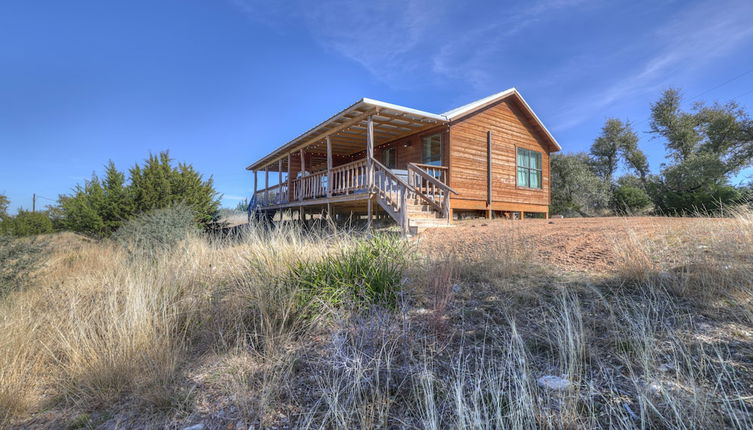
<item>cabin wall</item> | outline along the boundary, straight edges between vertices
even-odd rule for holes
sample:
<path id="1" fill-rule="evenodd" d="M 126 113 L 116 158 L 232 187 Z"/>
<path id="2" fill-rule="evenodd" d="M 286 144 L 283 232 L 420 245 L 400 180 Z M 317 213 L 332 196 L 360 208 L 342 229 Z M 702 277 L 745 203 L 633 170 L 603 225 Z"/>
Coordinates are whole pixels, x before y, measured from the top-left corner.
<path id="1" fill-rule="evenodd" d="M 396 169 L 407 169 L 407 163 L 422 163 L 422 138 L 428 136 L 439 133 L 443 134 L 442 139 L 443 144 L 442 149 L 442 159 L 443 165 L 448 166 L 449 148 L 448 144 L 449 138 L 447 126 L 438 126 L 438 127 L 408 136 L 407 137 L 375 146 L 374 153 L 375 158 L 381 162 L 383 151 L 389 148 L 395 148 L 396 156 Z M 365 157 L 365 152 L 356 154 L 361 158 Z"/>
<path id="2" fill-rule="evenodd" d="M 451 171 L 449 183 L 459 194 L 452 197 L 452 207 L 456 209 L 484 209 L 517 211 L 546 212 L 550 201 L 550 169 L 549 144 L 540 131 L 534 126 L 535 122 L 524 111 L 513 98 L 508 98 L 493 104 L 450 125 L 450 154 L 449 163 Z M 518 187 L 516 178 L 517 166 L 516 160 L 517 146 L 542 152 L 542 189 L 537 189 Z M 487 206 L 487 131 L 492 131 L 492 208 Z"/>

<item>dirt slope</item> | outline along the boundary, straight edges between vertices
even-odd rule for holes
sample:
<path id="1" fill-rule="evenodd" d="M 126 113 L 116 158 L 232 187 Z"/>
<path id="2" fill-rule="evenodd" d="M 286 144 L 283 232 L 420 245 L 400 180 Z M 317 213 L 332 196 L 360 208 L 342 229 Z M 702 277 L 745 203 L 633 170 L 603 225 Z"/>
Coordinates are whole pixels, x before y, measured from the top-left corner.
<path id="1" fill-rule="evenodd" d="M 692 228 L 694 224 L 708 223 L 709 219 L 689 218 L 640 217 L 627 218 L 612 217 L 603 218 L 580 218 L 544 220 L 538 219 L 531 219 L 519 221 L 497 220 L 475 220 L 458 222 L 454 228 L 442 229 L 428 229 L 420 237 L 420 246 L 432 253 L 454 253 L 460 255 L 483 257 L 483 253 L 498 251 L 505 252 L 506 248 L 500 245 L 529 247 L 533 254 L 544 261 L 568 270 L 607 271 L 616 261 L 616 243 L 623 243 L 627 236 L 634 233 L 638 237 L 648 236 L 654 238 L 671 236 L 676 230 Z M 718 222 L 728 222 L 721 218 Z"/>

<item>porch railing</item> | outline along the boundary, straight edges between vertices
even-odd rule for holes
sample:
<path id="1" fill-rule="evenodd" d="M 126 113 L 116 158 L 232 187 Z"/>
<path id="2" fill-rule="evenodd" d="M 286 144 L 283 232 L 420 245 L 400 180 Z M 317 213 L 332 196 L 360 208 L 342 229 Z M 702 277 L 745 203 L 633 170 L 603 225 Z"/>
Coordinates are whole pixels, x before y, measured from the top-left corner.
<path id="1" fill-rule="evenodd" d="M 407 181 L 400 178 L 378 161 L 373 159 L 375 167 L 374 192 L 378 193 L 380 198 L 388 202 L 395 215 L 400 217 L 401 222 L 405 215 L 404 200 L 411 199 L 418 199 L 433 207 L 446 217 L 449 212 L 449 194 L 457 192 L 446 184 L 448 168 L 444 166 L 438 166 L 414 163 L 407 163 Z M 327 171 L 323 170 L 276 185 L 257 191 L 254 197 L 256 207 L 262 207 L 283 204 L 293 201 L 326 197 L 330 191 L 332 196 L 366 192 L 369 188 L 367 159 L 361 159 L 340 166 L 334 167 L 328 179 Z"/>
<path id="2" fill-rule="evenodd" d="M 415 198 L 416 194 L 414 189 L 390 170 L 377 160 L 373 159 L 374 167 L 374 175 L 376 200 L 399 224 L 404 234 L 408 233 L 408 199 Z"/>
<path id="3" fill-rule="evenodd" d="M 297 178 L 291 181 L 291 185 L 293 190 L 293 195 L 295 200 L 302 200 L 316 198 L 326 196 L 327 192 L 326 175 L 326 171 L 321 171 L 310 175 Z"/>
<path id="4" fill-rule="evenodd" d="M 412 163 L 408 163 L 407 167 L 408 173 L 408 184 L 426 201 L 440 211 L 443 217 L 449 216 L 449 198 L 450 193 L 458 194 L 457 192 L 446 184 L 448 167 Z"/>
<path id="5" fill-rule="evenodd" d="M 254 197 L 256 206 L 267 206 L 286 203 L 288 202 L 288 188 L 287 183 L 274 185 L 256 192 Z"/>
<path id="6" fill-rule="evenodd" d="M 368 189 L 367 164 L 366 159 L 362 159 L 332 168 L 332 195 L 348 194 L 359 191 Z M 326 178 L 326 170 L 325 175 Z"/>
<path id="7" fill-rule="evenodd" d="M 431 165 L 427 164 L 415 163 L 408 163 L 423 170 L 427 173 L 435 178 L 444 184 L 447 184 L 448 180 L 447 181 L 448 172 L 449 168 L 445 166 Z"/>

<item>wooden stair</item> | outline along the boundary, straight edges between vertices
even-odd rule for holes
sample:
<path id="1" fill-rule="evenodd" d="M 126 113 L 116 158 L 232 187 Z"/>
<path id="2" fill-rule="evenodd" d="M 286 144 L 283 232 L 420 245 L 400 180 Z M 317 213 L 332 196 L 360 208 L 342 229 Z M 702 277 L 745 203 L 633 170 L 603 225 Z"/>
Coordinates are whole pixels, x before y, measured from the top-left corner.
<path id="1" fill-rule="evenodd" d="M 448 214 L 449 192 L 455 191 L 433 178 L 428 179 L 437 182 L 432 184 L 432 193 L 428 195 L 422 191 L 425 187 L 417 188 L 394 175 L 391 171 L 377 161 L 373 160 L 375 167 L 375 182 L 374 193 L 377 202 L 400 226 L 404 235 L 415 235 L 428 228 L 450 226 Z M 428 176 L 424 171 L 418 173 Z"/>

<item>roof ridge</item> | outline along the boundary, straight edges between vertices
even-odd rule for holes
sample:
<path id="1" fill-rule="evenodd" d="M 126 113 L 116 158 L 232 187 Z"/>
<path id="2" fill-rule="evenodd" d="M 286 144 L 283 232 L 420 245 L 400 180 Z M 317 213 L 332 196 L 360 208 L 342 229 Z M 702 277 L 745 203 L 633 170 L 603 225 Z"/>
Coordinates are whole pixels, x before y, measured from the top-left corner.
<path id="1" fill-rule="evenodd" d="M 481 98 L 455 108 L 443 113 L 442 115 L 448 118 L 461 114 L 467 111 L 470 111 L 477 107 L 485 104 L 495 99 L 517 92 L 517 88 L 513 87 L 503 91 Z"/>

